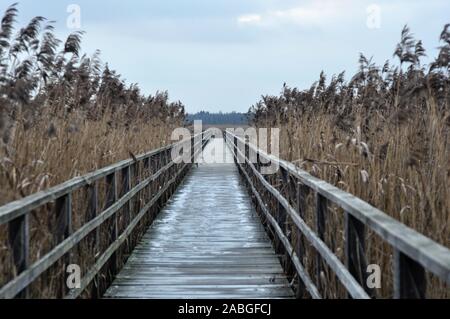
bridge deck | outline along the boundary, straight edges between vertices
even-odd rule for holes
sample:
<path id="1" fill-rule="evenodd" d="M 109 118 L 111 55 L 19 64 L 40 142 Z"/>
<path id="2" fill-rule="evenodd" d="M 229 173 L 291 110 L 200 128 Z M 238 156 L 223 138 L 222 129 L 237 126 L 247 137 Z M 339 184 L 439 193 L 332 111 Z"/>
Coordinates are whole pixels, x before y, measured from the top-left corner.
<path id="1" fill-rule="evenodd" d="M 271 243 L 258 218 L 240 178 L 229 151 L 220 152 L 223 148 L 223 139 L 214 139 L 205 149 L 203 155 L 208 162 L 222 158 L 226 159 L 220 164 L 202 164 L 192 170 L 137 247 L 122 270 L 106 293 L 105 298 L 169 298 L 173 299 L 218 298 L 286 298 L 293 297 L 293 292 L 288 283 Z"/>

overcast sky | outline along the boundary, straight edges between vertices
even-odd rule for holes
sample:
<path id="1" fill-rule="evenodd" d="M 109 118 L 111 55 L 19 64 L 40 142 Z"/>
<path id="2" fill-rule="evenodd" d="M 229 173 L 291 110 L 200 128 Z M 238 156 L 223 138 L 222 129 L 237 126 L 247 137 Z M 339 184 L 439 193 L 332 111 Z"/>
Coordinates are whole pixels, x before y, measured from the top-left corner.
<path id="1" fill-rule="evenodd" d="M 22 0 L 19 5 L 20 20 L 23 24 L 33 16 L 40 15 L 56 21 L 58 34 L 62 37 L 73 31 L 67 25 L 68 14 L 67 9 L 70 4 L 77 4 L 81 9 L 81 29 L 87 32 L 83 42 L 83 52 L 92 53 L 97 49 L 102 50 L 102 60 L 118 71 L 128 83 L 139 83 L 144 93 L 153 93 L 158 90 L 168 90 L 172 100 L 182 100 L 190 113 L 201 110 L 218 111 L 245 111 L 264 94 L 279 94 L 284 82 L 291 86 L 307 88 L 317 79 L 322 69 L 329 75 L 346 70 L 348 75 L 356 70 L 359 51 L 381 63 L 391 58 L 404 24 L 409 24 L 416 37 L 423 41 L 430 57 L 435 56 L 439 35 L 444 25 L 450 22 L 450 0 L 390 0 L 376 1 L 354 0 L 307 0 L 303 1 L 285 0 L 104 0 L 38 0 Z M 1 11 L 14 1 L 1 0 Z"/>

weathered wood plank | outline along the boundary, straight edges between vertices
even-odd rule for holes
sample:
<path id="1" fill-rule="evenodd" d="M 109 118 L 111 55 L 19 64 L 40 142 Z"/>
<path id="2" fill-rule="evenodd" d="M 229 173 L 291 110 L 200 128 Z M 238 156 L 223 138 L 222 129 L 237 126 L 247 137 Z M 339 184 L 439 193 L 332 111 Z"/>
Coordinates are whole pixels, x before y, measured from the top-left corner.
<path id="1" fill-rule="evenodd" d="M 142 286 L 155 286 L 152 288 L 156 289 L 160 286 L 174 286 L 179 285 L 186 286 L 184 285 L 195 286 L 215 286 L 223 284 L 225 282 L 231 285 L 253 286 L 254 285 L 258 286 L 269 285 L 282 285 L 286 286 L 287 280 L 285 276 L 278 275 L 272 276 L 261 275 L 260 277 L 255 276 L 229 275 L 223 274 L 220 276 L 207 275 L 189 276 L 175 276 L 173 275 L 169 276 L 147 277 L 139 276 L 137 274 L 134 276 L 121 276 L 116 278 L 115 284 L 119 286 L 121 285 Z"/>
<path id="2" fill-rule="evenodd" d="M 250 275 L 254 274 L 275 275 L 283 275 L 284 273 L 280 265 L 275 266 L 258 267 L 237 267 L 233 268 L 215 267 L 214 268 L 208 267 L 187 268 L 183 269 L 178 268 L 175 266 L 153 267 L 143 267 L 138 269 L 135 267 L 128 265 L 126 265 L 119 274 L 127 275 L 131 274 L 134 275 L 139 274 L 151 276 L 158 276 L 162 274 L 174 274 L 181 275 L 179 274 L 190 275 L 218 275 L 225 274 L 242 275 L 246 274 Z"/>
<path id="3" fill-rule="evenodd" d="M 266 298 L 293 298 L 293 293 L 284 287 L 273 286 L 271 287 L 254 287 L 250 286 L 245 288 L 220 286 L 214 287 L 182 286 L 178 288 L 174 287 L 161 288 L 161 287 L 156 288 L 151 286 L 147 287 L 143 286 L 127 286 L 122 285 L 118 286 L 112 286 L 109 291 L 107 298 L 152 298 L 189 299 L 200 298 L 217 299 Z"/>

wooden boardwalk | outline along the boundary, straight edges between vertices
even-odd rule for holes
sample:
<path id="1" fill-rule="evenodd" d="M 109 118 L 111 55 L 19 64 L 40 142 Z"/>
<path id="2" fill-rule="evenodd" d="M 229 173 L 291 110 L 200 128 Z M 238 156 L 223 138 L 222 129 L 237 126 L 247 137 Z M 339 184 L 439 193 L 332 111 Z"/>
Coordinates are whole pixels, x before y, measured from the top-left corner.
<path id="1" fill-rule="evenodd" d="M 186 141 L 175 143 L 105 167 L 0 207 L 0 227 L 6 234 L 0 244 L 6 248 L 6 263 L 2 269 L 8 279 L 0 285 L 0 298 L 174 298 L 293 298 L 341 298 L 377 298 L 386 295 L 399 299 L 429 297 L 432 290 L 446 288 L 450 283 L 450 249 L 417 232 L 360 199 L 259 148 L 234 132 L 225 132 L 228 148 L 223 147 L 223 139 L 212 139 L 213 129 L 191 136 L 191 158 L 203 153 L 206 163 L 198 166 L 180 162 L 172 157 Z M 384 295 L 367 286 L 368 263 L 380 263 L 384 272 L 391 269 L 392 277 L 390 290 Z M 66 265 L 75 264 L 85 259 L 79 287 L 68 287 Z M 333 240 L 342 241 L 343 250 L 338 256 L 327 243 L 330 232 Z M 333 291 L 336 281 L 329 285 L 323 279 L 324 265 L 330 278 L 336 278 L 345 291 Z M 54 245 L 36 258 L 36 245 L 50 240 Z M 40 224 L 42 236 L 35 236 L 37 216 L 51 216 L 48 222 Z M 338 208 L 339 223 L 329 219 L 330 205 Z M 255 211 L 265 220 L 272 237 L 270 241 Z M 273 174 L 263 176 L 267 164 L 277 168 Z M 382 247 L 383 256 L 390 256 L 389 260 L 379 259 L 379 250 L 373 248 Z M 83 215 L 81 226 L 72 222 Z M 439 281 L 436 285 L 429 275 Z"/>
<path id="2" fill-rule="evenodd" d="M 223 163 L 201 164 L 192 170 L 132 254 L 127 263 L 105 294 L 105 298 L 184 298 L 188 299 L 205 298 L 289 298 L 294 296 L 279 261 L 255 211 L 245 188 L 242 184 L 237 168 L 228 150 L 222 153 L 223 139 L 215 139 L 204 149 L 204 157 L 208 163 L 220 161 Z M 212 155 L 214 149 L 219 151 Z"/>

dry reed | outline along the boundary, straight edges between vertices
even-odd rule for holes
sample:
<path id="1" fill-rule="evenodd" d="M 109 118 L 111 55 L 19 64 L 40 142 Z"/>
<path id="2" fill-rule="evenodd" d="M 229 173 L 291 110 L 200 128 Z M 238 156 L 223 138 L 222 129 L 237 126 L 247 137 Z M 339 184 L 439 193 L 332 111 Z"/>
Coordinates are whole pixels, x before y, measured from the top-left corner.
<path id="1" fill-rule="evenodd" d="M 389 61 L 381 68 L 361 55 L 359 72 L 348 83 L 344 79 L 344 73 L 334 76 L 328 84 L 324 72 L 310 90 L 302 91 L 284 86 L 281 96 L 265 96 L 248 112 L 256 127 L 281 127 L 281 156 L 313 174 L 359 197 L 402 222 L 445 246 L 450 247 L 450 71 L 450 26 L 446 25 L 440 37 L 442 43 L 438 57 L 429 67 L 424 66 L 419 62 L 425 51 L 420 41 L 415 41 L 408 27 L 403 28 L 401 40 L 394 54 L 401 61 L 398 66 L 390 66 Z M 369 261 L 380 264 L 386 276 L 379 297 L 392 297 L 392 253 L 377 235 L 369 233 Z M 328 239 L 329 246 L 334 245 L 336 253 L 342 257 L 343 211 L 330 206 L 327 225 L 332 231 Z M 429 275 L 429 292 L 432 297 L 449 297 L 449 288 Z M 328 289 L 328 296 L 337 296 L 339 291 L 330 285 Z M 310 211 L 308 223 L 314 228 L 314 212 Z"/>
<path id="2" fill-rule="evenodd" d="M 174 128 L 183 125 L 185 116 L 183 103 L 169 101 L 167 92 L 158 92 L 153 96 L 144 96 L 137 85 L 127 85 L 115 71 L 101 62 L 98 51 L 93 56 L 81 55 L 81 31 L 70 35 L 64 43 L 54 36 L 52 23 L 41 17 L 34 18 L 24 28 L 16 29 L 17 5 L 12 5 L 6 11 L 1 21 L 0 38 L 0 205 L 16 200 L 58 184 L 69 179 L 150 150 L 169 143 L 170 134 Z M 53 218 L 49 212 L 51 207 L 45 207 L 40 211 L 33 212 L 30 224 L 31 247 L 30 256 L 32 262 L 43 256 L 54 244 L 52 236 Z M 0 225 L 0 287 L 16 275 L 11 256 L 11 248 L 8 243 L 8 225 Z M 45 278 L 50 278 L 49 282 L 37 280 L 30 292 L 34 297 L 53 297 L 57 294 L 56 285 L 60 285 L 61 265 L 56 265 Z M 74 194 L 74 227 L 79 227 L 84 221 L 86 194 Z M 92 264 L 92 257 L 81 248 L 78 263 L 82 265 Z M 104 237 L 109 236 L 108 229 L 104 229 Z"/>

